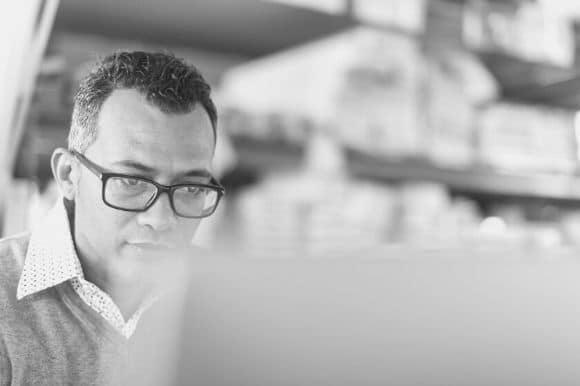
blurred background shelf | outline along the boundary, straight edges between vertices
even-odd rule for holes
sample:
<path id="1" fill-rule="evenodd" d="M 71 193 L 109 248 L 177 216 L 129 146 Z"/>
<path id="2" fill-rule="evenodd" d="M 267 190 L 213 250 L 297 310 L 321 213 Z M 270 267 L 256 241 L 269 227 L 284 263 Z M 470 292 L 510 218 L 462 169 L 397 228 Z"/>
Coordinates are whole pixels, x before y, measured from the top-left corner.
<path id="1" fill-rule="evenodd" d="M 386 183 L 401 182 L 419 182 L 428 181 L 442 184 L 448 187 L 452 192 L 482 196 L 516 199 L 536 199 L 565 204 L 580 205 L 580 176 L 559 174 L 518 173 L 498 170 L 483 166 L 465 169 L 449 168 L 436 165 L 424 159 L 393 159 L 370 155 L 354 149 L 346 148 L 345 153 L 349 173 L 354 177 Z M 243 138 L 236 138 L 234 142 L 241 166 L 262 173 L 270 173 L 282 170 L 294 170 L 302 164 L 305 149 L 299 145 L 292 145 L 282 142 L 275 142 Z"/>
<path id="2" fill-rule="evenodd" d="M 446 185 L 450 190 L 461 193 L 474 193 L 478 195 L 495 196 L 512 198 L 535 199 L 580 204 L 580 177 L 576 176 L 562 175 L 540 174 L 532 173 L 528 174 L 498 171 L 488 167 L 475 167 L 467 169 L 454 169 L 441 167 L 420 159 L 398 160 L 388 159 L 370 155 L 349 148 L 347 152 L 349 170 L 353 175 L 379 181 L 431 181 Z"/>
<path id="3" fill-rule="evenodd" d="M 580 72 L 574 72 L 560 79 L 542 84 L 522 84 L 504 89 L 504 96 L 515 101 L 522 101 L 571 109 L 578 109 L 580 106 Z"/>
<path id="4" fill-rule="evenodd" d="M 270 173 L 285 170 L 295 170 L 300 166 L 304 155 L 304 147 L 297 144 L 290 144 L 283 142 L 276 142 L 240 137 L 234 137 L 233 141 L 239 162 L 240 167 L 252 170 L 258 172 L 266 172 Z"/>

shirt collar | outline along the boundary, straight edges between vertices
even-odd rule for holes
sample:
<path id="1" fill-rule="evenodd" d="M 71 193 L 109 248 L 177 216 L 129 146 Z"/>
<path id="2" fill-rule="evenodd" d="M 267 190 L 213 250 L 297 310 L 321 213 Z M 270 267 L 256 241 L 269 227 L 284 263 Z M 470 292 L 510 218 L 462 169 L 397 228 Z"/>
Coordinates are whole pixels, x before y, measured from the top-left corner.
<path id="1" fill-rule="evenodd" d="M 22 273 L 18 284 L 17 295 L 18 301 L 24 297 L 55 286 L 68 280 L 77 277 L 84 278 L 82 268 L 74 246 L 69 220 L 63 199 L 59 199 L 46 218 L 32 231 Z"/>

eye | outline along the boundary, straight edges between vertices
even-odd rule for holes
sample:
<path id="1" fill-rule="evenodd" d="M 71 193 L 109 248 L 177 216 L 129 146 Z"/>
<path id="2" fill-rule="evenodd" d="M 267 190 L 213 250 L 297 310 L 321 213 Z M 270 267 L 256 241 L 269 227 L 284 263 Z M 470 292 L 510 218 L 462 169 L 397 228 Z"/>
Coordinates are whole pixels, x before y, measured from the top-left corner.
<path id="1" fill-rule="evenodd" d="M 137 179 L 131 178 L 125 178 L 121 181 L 126 185 L 133 187 L 137 186 L 141 183 L 143 183 L 143 181 Z"/>
<path id="2" fill-rule="evenodd" d="M 146 182 L 136 178 L 124 177 L 118 179 L 117 182 L 120 188 L 127 189 L 134 191 L 138 189 L 145 189 L 150 185 Z"/>
<path id="3" fill-rule="evenodd" d="M 192 194 L 196 194 L 201 192 L 201 188 L 199 187 L 194 186 L 190 186 L 188 187 L 187 188 L 187 192 Z"/>

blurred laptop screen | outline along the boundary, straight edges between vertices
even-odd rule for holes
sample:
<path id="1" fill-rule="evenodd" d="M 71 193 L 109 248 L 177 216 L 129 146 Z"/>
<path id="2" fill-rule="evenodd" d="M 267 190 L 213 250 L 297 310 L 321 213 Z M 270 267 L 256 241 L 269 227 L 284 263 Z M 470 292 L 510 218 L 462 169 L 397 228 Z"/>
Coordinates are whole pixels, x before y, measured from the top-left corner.
<path id="1" fill-rule="evenodd" d="M 453 255 L 424 253 L 388 259 L 381 256 L 334 260 L 259 260 L 245 259 L 217 260 L 197 265 L 189 294 L 182 360 L 182 381 L 207 385 L 386 385 L 571 385 L 580 382 L 580 265 L 573 257 L 525 256 L 473 256 L 472 251 Z"/>

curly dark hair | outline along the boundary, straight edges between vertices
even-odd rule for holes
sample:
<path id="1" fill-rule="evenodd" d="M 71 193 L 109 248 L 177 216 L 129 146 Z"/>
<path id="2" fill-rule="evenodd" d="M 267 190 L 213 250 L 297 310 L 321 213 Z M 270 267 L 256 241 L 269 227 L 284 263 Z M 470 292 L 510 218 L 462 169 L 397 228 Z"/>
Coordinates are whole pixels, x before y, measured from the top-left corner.
<path id="1" fill-rule="evenodd" d="M 212 125 L 215 139 L 217 122 L 217 112 L 211 97 L 211 88 L 197 69 L 171 54 L 136 51 L 132 52 L 117 52 L 106 57 L 98 63 L 88 75 L 82 80 L 75 96 L 71 124 L 68 139 L 68 148 L 82 153 L 96 140 L 98 115 L 105 100 L 115 89 L 135 89 L 145 96 L 148 101 L 165 113 L 186 113 L 192 111 L 197 104 L 201 104 L 209 116 Z"/>

